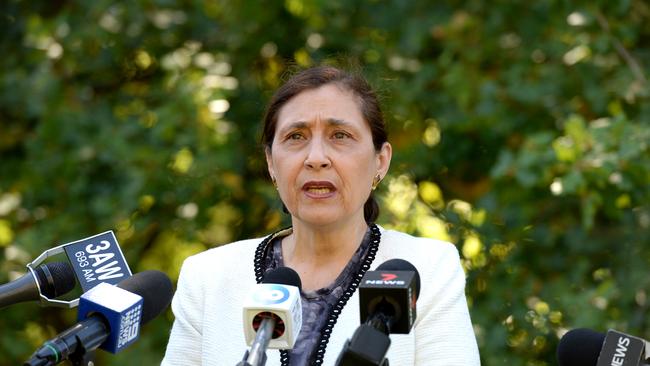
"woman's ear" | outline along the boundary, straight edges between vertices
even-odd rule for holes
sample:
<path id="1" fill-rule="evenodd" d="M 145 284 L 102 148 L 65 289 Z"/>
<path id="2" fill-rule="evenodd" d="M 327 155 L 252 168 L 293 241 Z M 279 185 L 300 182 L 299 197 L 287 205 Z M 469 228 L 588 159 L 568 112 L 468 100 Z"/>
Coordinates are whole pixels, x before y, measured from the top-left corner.
<path id="1" fill-rule="evenodd" d="M 266 148 L 265 146 L 265 154 L 267 166 L 268 171 L 271 178 L 273 180 L 275 179 L 275 175 L 273 165 L 271 153 L 271 148 L 267 146 Z"/>
<path id="2" fill-rule="evenodd" d="M 392 145 L 388 142 L 384 142 L 380 150 L 376 155 L 377 159 L 377 171 L 381 176 L 382 180 L 385 177 L 389 169 L 392 156 Z"/>

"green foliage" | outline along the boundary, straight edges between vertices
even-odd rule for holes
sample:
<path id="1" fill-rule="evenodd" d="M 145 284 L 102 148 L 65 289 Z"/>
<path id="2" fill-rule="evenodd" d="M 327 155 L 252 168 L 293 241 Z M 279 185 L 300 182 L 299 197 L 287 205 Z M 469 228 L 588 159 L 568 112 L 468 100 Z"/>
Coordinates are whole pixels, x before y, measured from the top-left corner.
<path id="1" fill-rule="evenodd" d="M 395 152 L 390 175 L 377 192 L 384 205 L 380 224 L 416 234 L 450 240 L 459 246 L 468 275 L 467 294 L 484 365 L 554 365 L 555 346 L 565 330 L 575 327 L 613 328 L 650 338 L 645 318 L 649 280 L 645 274 L 650 258 L 650 91 L 647 75 L 650 69 L 649 29 L 650 7 L 645 1 L 593 2 L 584 5 L 548 0 L 534 2 L 428 1 L 403 2 L 290 0 L 266 3 L 225 1 L 31 2 L 12 0 L 1 3 L 0 49 L 0 284 L 15 278 L 29 261 L 48 248 L 110 229 L 115 230 L 132 270 L 162 269 L 176 279 L 182 260 L 191 254 L 235 240 L 262 235 L 288 222 L 269 183 L 259 139 L 264 102 L 292 68 L 351 59 L 360 66 L 381 95 Z M 33 349 L 74 321 L 74 312 L 27 305 L 1 309 L 0 366 L 23 362 Z M 99 364 L 157 364 L 162 357 L 173 317 L 170 312 L 146 326 L 138 344 L 116 356 L 100 354 Z"/>

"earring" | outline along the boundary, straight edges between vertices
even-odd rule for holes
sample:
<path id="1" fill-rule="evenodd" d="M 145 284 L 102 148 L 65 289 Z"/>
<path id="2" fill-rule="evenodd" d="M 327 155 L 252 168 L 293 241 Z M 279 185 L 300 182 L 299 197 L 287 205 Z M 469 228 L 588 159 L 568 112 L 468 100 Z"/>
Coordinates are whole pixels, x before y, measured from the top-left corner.
<path id="1" fill-rule="evenodd" d="M 373 178 L 372 187 L 373 192 L 377 187 L 379 184 L 381 180 L 381 177 L 379 173 Z"/>
<path id="2" fill-rule="evenodd" d="M 276 179 L 274 176 L 271 176 L 272 183 L 276 190 L 278 189 L 278 187 Z"/>

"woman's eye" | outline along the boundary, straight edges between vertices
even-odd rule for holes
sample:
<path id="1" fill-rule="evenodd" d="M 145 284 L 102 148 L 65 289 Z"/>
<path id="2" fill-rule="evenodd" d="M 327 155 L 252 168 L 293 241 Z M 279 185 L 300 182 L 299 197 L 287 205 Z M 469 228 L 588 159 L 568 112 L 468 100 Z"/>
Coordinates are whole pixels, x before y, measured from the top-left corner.
<path id="1" fill-rule="evenodd" d="M 288 136 L 289 141 L 290 140 L 298 140 L 303 138 L 302 134 L 298 133 L 293 133 Z"/>

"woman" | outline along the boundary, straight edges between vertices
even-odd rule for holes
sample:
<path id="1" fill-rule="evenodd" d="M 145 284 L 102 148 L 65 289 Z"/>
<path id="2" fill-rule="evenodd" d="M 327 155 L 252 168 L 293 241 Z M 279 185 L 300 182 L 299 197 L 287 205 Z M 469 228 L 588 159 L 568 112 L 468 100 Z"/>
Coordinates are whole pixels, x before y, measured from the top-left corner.
<path id="1" fill-rule="evenodd" d="M 392 342 L 387 356 L 391 365 L 479 365 L 479 357 L 464 294 L 465 277 L 455 247 L 449 243 L 416 237 L 379 227 L 374 222 L 378 215 L 378 207 L 371 194 L 386 174 L 391 161 L 392 149 L 387 140 L 382 114 L 374 93 L 362 78 L 332 67 L 316 67 L 298 73 L 278 90 L 269 104 L 264 121 L 263 139 L 269 174 L 287 211 L 291 214 L 292 227 L 259 239 L 246 240 L 212 249 L 187 259 L 182 268 L 172 308 L 176 317 L 163 365 L 234 365 L 241 360 L 246 349 L 242 321 L 242 306 L 247 290 L 262 280 L 265 272 L 285 265 L 297 271 L 302 281 L 303 325 L 294 349 L 290 351 L 267 350 L 267 365 L 333 365 L 344 345 L 359 325 L 359 301 L 357 288 L 359 275 L 392 258 L 406 259 L 418 269 L 422 282 L 414 327 L 408 335 L 391 335 Z"/>

